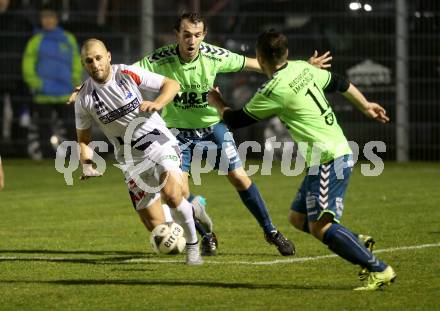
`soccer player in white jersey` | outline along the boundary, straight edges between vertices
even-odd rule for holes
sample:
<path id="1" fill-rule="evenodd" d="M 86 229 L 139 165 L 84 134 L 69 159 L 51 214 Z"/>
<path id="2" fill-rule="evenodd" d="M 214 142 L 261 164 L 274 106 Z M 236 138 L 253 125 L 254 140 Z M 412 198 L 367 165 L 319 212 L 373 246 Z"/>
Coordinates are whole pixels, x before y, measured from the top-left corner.
<path id="1" fill-rule="evenodd" d="M 187 242 L 187 264 L 194 265 L 202 264 L 191 205 L 182 195 L 182 176 L 179 153 L 175 137 L 167 128 L 164 121 L 157 112 L 175 96 L 181 87 L 173 80 L 137 67 L 125 65 L 111 65 L 111 55 L 102 41 L 95 39 L 88 39 L 81 48 L 81 61 L 90 77 L 86 80 L 78 94 L 75 103 L 76 126 L 83 172 L 82 179 L 101 175 L 92 166 L 91 149 L 87 146 L 91 141 L 91 128 L 94 120 L 114 147 L 116 159 L 124 173 L 133 205 L 147 229 L 151 231 L 158 225 L 166 222 L 161 205 L 161 197 L 171 208 L 174 218 L 184 229 Z M 144 101 L 140 92 L 142 90 L 160 92 L 154 101 Z"/>

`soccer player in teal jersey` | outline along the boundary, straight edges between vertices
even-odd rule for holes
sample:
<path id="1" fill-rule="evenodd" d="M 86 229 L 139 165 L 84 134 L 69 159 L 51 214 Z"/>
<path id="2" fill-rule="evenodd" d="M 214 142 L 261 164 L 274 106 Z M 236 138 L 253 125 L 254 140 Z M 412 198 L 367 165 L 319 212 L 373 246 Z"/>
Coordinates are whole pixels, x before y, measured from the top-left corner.
<path id="1" fill-rule="evenodd" d="M 324 94 L 326 92 L 339 91 L 368 117 L 384 123 L 389 121 L 385 111 L 379 104 L 367 101 L 357 88 L 339 75 L 316 68 L 303 61 L 288 61 L 287 39 L 283 34 L 273 31 L 268 31 L 259 36 L 256 47 L 257 59 L 263 71 L 270 78 L 241 110 L 233 110 L 228 107 L 217 90 L 213 89 L 209 92 L 208 99 L 209 103 L 216 107 L 224 122 L 233 129 L 252 124 L 260 120 L 276 116 L 286 125 L 294 141 L 299 145 L 305 143 L 307 148 L 299 147 L 299 151 L 306 160 L 308 174 L 304 179 L 291 208 L 289 219 L 293 226 L 312 235 L 325 244 L 334 252 L 343 258 L 368 270 L 367 286 L 356 288 L 360 290 L 375 290 L 385 284 L 389 284 L 395 279 L 396 275 L 392 267 L 377 259 L 365 246 L 360 238 L 339 223 L 343 210 L 343 199 L 353 165 L 352 152 L 330 105 Z"/>
<path id="2" fill-rule="evenodd" d="M 227 173 L 227 178 L 237 191 L 242 201 L 256 219 L 263 230 L 267 241 L 275 245 L 282 255 L 294 255 L 294 245 L 280 233 L 273 225 L 264 202 L 257 187 L 246 174 L 238 155 L 235 143 L 226 126 L 221 121 L 215 108 L 209 106 L 207 102 L 207 96 L 209 89 L 213 86 L 217 73 L 237 72 L 243 70 L 262 71 L 256 59 L 248 58 L 219 47 L 203 42 L 207 32 L 205 23 L 200 15 L 195 13 L 186 13 L 179 18 L 175 26 L 175 32 L 178 42 L 157 49 L 136 63 L 141 67 L 179 81 L 182 89 L 172 102 L 163 108 L 162 115 L 169 128 L 175 128 L 179 130 L 177 137 L 182 148 L 182 169 L 185 173 L 186 192 L 191 202 L 188 184 L 188 177 L 194 150 L 206 142 L 214 142 L 217 147 L 217 156 L 212 163 L 215 168 L 223 170 Z M 209 239 L 202 238 L 202 254 L 206 254 L 209 247 Z M 219 163 L 228 163 L 227 167 L 219 167 Z"/>

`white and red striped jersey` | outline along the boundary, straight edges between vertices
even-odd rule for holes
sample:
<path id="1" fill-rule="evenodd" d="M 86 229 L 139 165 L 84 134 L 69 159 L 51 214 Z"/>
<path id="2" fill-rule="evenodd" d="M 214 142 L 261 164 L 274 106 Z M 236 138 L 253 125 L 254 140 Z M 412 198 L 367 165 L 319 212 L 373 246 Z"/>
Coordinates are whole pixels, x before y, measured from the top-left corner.
<path id="1" fill-rule="evenodd" d="M 110 80 L 103 84 L 98 83 L 89 77 L 84 83 L 75 101 L 75 116 L 77 129 L 87 129 L 91 127 L 93 119 L 114 146 L 116 160 L 121 163 L 125 163 L 124 154 L 124 137 L 131 122 L 140 116 L 147 119 L 136 127 L 131 136 L 132 157 L 135 161 L 144 159 L 147 151 L 155 147 L 159 148 L 166 142 L 176 143 L 174 135 L 168 130 L 164 121 L 157 112 L 151 113 L 139 111 L 143 100 L 140 90 L 159 92 L 165 76 L 150 72 L 136 66 L 119 64 L 112 66 L 112 76 Z"/>

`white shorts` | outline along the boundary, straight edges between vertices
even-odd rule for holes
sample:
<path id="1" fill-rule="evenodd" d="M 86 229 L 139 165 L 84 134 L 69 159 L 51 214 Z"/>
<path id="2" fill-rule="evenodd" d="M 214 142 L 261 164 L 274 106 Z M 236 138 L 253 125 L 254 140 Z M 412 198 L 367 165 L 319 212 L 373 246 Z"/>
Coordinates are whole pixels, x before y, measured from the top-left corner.
<path id="1" fill-rule="evenodd" d="M 175 146 L 166 145 L 161 148 L 157 148 L 145 154 L 144 160 L 138 162 L 133 166 L 123 165 L 124 176 L 133 205 L 136 210 L 147 208 L 160 198 L 160 191 L 163 187 L 165 182 L 161 185 L 160 180 L 160 176 L 165 172 L 175 172 L 182 174 L 180 166 L 181 164 L 180 156 L 178 150 Z"/>

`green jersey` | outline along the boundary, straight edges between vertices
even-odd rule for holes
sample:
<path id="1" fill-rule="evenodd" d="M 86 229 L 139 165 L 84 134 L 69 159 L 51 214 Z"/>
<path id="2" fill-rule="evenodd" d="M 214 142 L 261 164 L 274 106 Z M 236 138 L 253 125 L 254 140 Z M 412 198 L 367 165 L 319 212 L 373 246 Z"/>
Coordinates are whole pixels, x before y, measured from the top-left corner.
<path id="1" fill-rule="evenodd" d="M 163 108 L 162 116 L 169 128 L 183 128 L 187 129 L 202 128 L 208 127 L 219 122 L 220 118 L 215 108 L 208 105 L 207 100 L 207 96 L 209 89 L 213 87 L 217 73 L 237 72 L 243 68 L 245 63 L 245 57 L 231 52 L 222 48 L 202 42 L 200 48 L 198 56 L 192 61 L 187 63 L 183 62 L 179 56 L 177 43 L 157 49 L 136 63 L 140 67 L 178 81 L 181 87 L 180 92 L 175 96 L 174 100 Z"/>
<path id="2" fill-rule="evenodd" d="M 347 141 L 325 96 L 323 91 L 331 79 L 331 72 L 316 68 L 304 61 L 291 61 L 277 71 L 270 80 L 263 85 L 244 108 L 244 112 L 255 119 L 259 120 L 274 116 L 278 116 L 288 129 L 292 138 L 298 145 L 298 150 L 305 159 L 308 166 L 325 163 L 343 155 L 352 153 Z"/>

